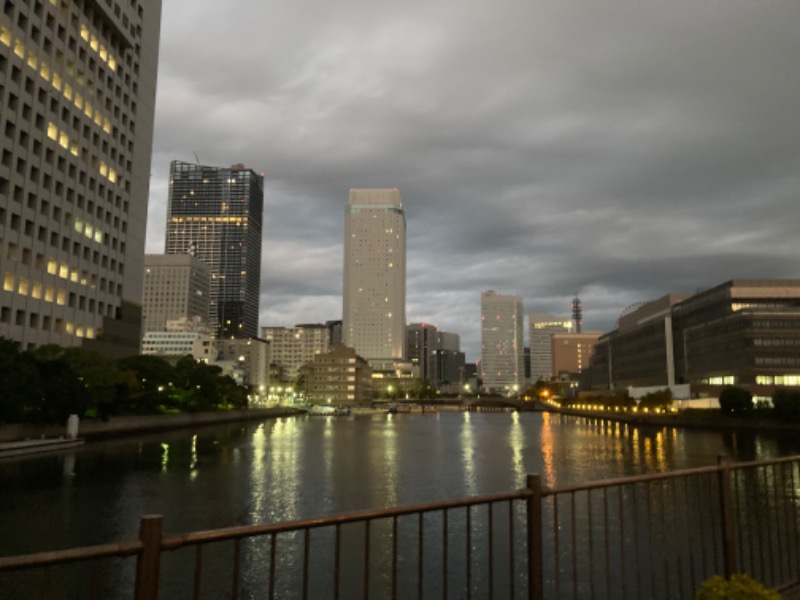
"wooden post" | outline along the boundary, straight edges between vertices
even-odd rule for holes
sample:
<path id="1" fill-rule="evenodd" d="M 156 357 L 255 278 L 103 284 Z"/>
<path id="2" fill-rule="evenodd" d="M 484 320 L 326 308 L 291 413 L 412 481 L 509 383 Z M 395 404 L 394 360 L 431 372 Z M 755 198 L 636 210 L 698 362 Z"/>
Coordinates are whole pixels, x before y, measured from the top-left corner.
<path id="1" fill-rule="evenodd" d="M 143 543 L 143 547 L 137 561 L 135 600 L 157 600 L 159 591 L 159 580 L 163 519 L 162 515 L 144 515 L 140 521 L 140 539 Z"/>
<path id="2" fill-rule="evenodd" d="M 529 475 L 526 482 L 527 487 L 531 492 L 527 499 L 527 535 L 528 557 L 528 596 L 530 600 L 543 600 L 543 549 L 542 526 L 542 489 L 540 475 Z"/>

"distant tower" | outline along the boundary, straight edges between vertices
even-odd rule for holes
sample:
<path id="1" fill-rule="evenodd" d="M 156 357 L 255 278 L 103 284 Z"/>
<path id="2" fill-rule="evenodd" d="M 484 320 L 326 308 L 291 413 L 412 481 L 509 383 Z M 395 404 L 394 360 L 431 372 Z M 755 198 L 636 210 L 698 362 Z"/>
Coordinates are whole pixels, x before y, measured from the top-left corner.
<path id="1" fill-rule="evenodd" d="M 576 293 L 572 301 L 572 317 L 575 324 L 575 329 L 576 333 L 581 333 L 582 329 L 582 304 L 580 299 Z"/>
<path id="2" fill-rule="evenodd" d="M 406 331 L 405 311 L 406 257 L 406 225 L 400 193 L 395 189 L 350 189 L 345 221 L 343 307 L 342 341 L 371 363 L 372 368 L 404 359 Z"/>
<path id="3" fill-rule="evenodd" d="M 490 290 L 481 292 L 482 349 L 481 372 L 484 387 L 489 391 L 511 393 L 520 391 L 524 382 L 523 303 L 517 295 L 504 295 Z"/>

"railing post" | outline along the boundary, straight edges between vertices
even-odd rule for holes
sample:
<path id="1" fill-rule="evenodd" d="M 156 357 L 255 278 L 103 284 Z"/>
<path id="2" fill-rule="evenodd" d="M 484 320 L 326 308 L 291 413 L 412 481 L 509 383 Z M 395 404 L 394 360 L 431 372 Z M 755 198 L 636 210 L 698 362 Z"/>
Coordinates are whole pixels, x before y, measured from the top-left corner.
<path id="1" fill-rule="evenodd" d="M 143 545 L 142 551 L 138 557 L 137 564 L 135 595 L 135 600 L 156 600 L 158 597 L 163 518 L 161 515 L 146 515 L 141 518 L 139 534 Z"/>
<path id="2" fill-rule="evenodd" d="M 527 499 L 527 535 L 528 557 L 528 596 L 530 600 L 543 600 L 543 552 L 542 521 L 542 488 L 540 475 L 527 475 L 526 486 L 530 493 Z"/>
<path id="3" fill-rule="evenodd" d="M 737 572 L 736 561 L 736 546 L 732 489 L 730 464 L 727 456 L 718 455 L 717 463 L 718 467 L 718 483 L 720 498 L 720 504 L 722 528 L 722 540 L 725 575 L 728 579 Z"/>

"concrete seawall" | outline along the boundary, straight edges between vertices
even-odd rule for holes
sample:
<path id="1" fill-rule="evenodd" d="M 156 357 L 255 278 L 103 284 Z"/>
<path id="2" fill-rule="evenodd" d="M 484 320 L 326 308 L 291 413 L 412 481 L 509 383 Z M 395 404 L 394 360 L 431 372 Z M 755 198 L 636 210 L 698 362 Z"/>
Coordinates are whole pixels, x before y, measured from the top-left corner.
<path id="1" fill-rule="evenodd" d="M 263 419 L 304 414 L 299 409 L 277 407 L 273 408 L 156 415 L 115 416 L 106 422 L 98 420 L 81 420 L 77 436 L 90 440 L 101 439 L 151 432 Z M 0 429 L 0 442 L 6 442 L 30 439 L 66 437 L 66 425 L 12 424 L 1 424 Z"/>

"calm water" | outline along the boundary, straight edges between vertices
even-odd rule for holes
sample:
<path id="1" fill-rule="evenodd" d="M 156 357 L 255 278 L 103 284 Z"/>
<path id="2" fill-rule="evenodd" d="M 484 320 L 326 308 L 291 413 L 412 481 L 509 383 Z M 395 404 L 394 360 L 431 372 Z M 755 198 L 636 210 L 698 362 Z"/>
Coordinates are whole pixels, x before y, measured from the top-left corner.
<path id="1" fill-rule="evenodd" d="M 725 434 L 715 432 L 652 428 L 627 428 L 617 424 L 536 413 L 443 413 L 362 417 L 297 417 L 89 444 L 75 452 L 56 456 L 0 461 L 0 556 L 136 538 L 139 518 L 145 514 L 164 514 L 166 534 L 247 524 L 280 521 L 356 510 L 506 491 L 522 487 L 527 473 L 540 473 L 549 487 L 619 476 L 713 464 L 721 452 L 742 461 L 800 453 L 800 442 L 795 435 Z"/>

